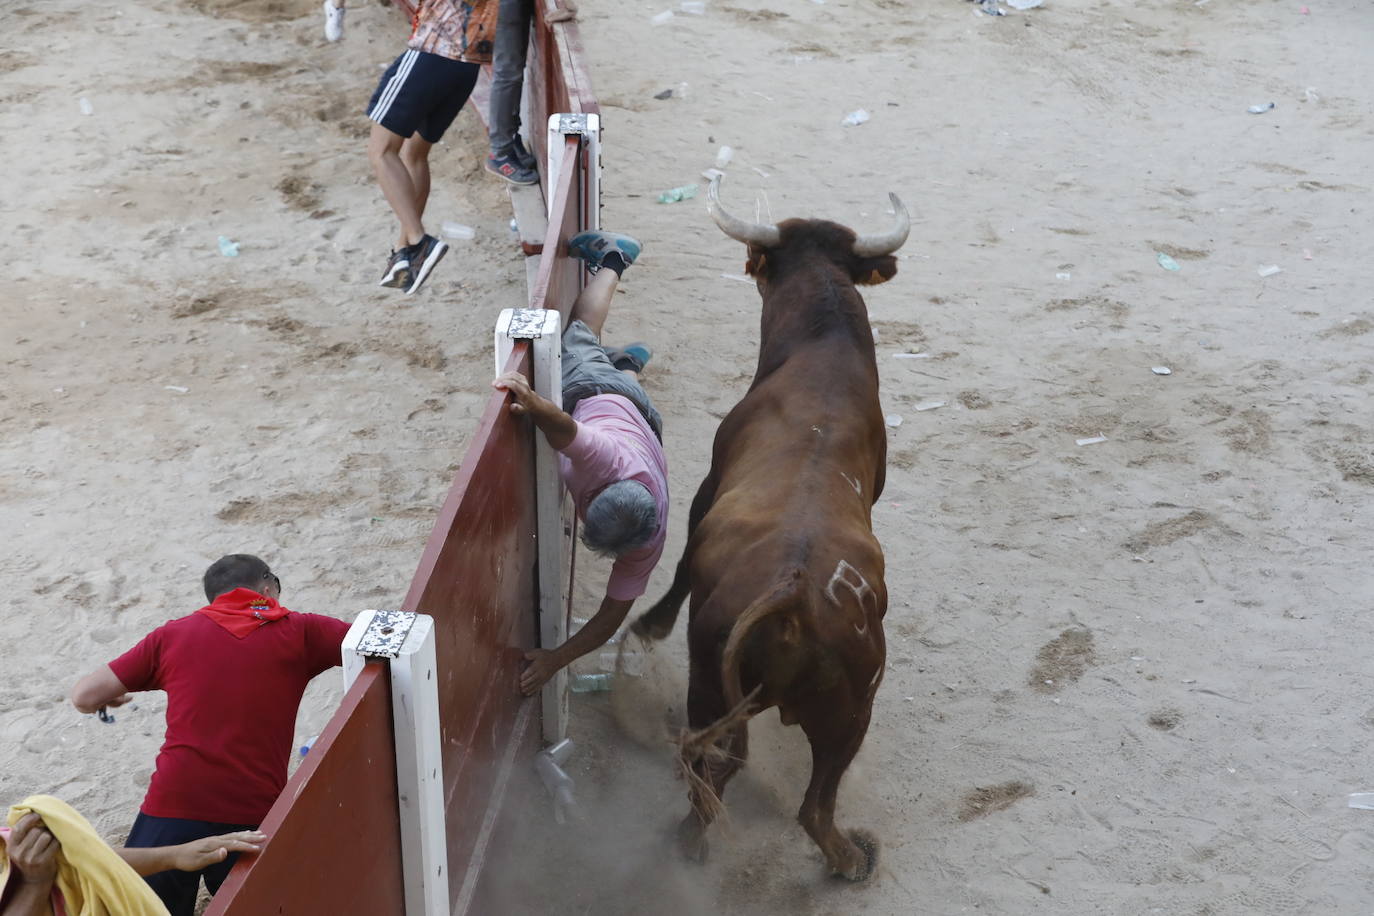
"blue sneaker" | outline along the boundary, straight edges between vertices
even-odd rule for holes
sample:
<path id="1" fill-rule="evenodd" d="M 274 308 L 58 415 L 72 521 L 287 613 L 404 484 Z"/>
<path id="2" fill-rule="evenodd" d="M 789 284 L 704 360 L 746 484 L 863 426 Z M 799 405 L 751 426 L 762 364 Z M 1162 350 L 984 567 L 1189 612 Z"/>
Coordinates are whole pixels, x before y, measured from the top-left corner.
<path id="1" fill-rule="evenodd" d="M 639 241 L 626 235 L 603 231 L 588 231 L 576 235 L 569 243 L 569 254 L 584 261 L 589 272 L 594 273 L 601 269 L 604 256 L 613 251 L 618 252 L 626 267 L 632 264 L 641 252 L 642 247 Z"/>
<path id="2" fill-rule="evenodd" d="M 622 348 L 607 348 L 606 353 L 613 366 L 619 370 L 629 370 L 638 374 L 643 372 L 645 366 L 652 357 L 652 350 L 646 343 L 637 342 L 629 344 Z"/>

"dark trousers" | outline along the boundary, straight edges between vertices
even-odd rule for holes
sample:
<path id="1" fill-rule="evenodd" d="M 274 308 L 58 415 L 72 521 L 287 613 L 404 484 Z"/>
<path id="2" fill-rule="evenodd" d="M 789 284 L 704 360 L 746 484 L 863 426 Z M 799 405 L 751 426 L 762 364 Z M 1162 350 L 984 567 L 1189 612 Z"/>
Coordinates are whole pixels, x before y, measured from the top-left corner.
<path id="1" fill-rule="evenodd" d="M 125 844 L 126 848 L 148 848 L 177 845 L 195 840 L 232 832 L 256 829 L 256 825 L 218 823 L 186 819 L 155 817 L 139 812 Z M 224 861 L 195 872 L 170 870 L 148 875 L 145 879 L 173 916 L 193 916 L 201 877 L 212 895 L 216 893 L 239 856 L 233 852 Z"/>
<path id="2" fill-rule="evenodd" d="M 519 134 L 520 124 L 520 106 L 530 27 L 534 12 L 532 0 L 500 0 L 494 47 L 492 72 L 493 76 L 489 99 L 489 139 L 491 151 L 497 155 L 508 155 L 510 147 Z"/>

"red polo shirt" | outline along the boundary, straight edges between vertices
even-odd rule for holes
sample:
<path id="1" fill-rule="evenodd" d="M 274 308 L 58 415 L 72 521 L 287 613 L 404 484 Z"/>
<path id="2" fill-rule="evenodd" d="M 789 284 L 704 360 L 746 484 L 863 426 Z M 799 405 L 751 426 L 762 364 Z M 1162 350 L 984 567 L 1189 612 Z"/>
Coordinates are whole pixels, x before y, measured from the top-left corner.
<path id="1" fill-rule="evenodd" d="M 129 691 L 164 690 L 168 696 L 165 739 L 141 811 L 152 816 L 249 825 L 260 824 L 286 782 L 298 706 L 308 682 L 318 674 L 341 663 L 341 643 L 350 625 L 332 617 L 292 612 L 240 638 L 231 634 L 208 616 L 198 613 L 163 624 L 109 666 Z"/>

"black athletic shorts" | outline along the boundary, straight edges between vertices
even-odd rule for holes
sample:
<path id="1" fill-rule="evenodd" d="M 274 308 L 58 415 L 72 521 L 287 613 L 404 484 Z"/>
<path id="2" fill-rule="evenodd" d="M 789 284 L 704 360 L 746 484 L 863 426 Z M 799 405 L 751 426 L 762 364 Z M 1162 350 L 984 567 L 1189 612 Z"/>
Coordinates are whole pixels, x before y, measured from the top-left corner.
<path id="1" fill-rule="evenodd" d="M 474 88 L 480 69 L 478 64 L 452 60 L 438 55 L 408 49 L 391 64 L 382 77 L 368 107 L 367 117 L 399 136 L 408 138 L 417 133 L 429 143 L 437 143 L 456 117 Z"/>

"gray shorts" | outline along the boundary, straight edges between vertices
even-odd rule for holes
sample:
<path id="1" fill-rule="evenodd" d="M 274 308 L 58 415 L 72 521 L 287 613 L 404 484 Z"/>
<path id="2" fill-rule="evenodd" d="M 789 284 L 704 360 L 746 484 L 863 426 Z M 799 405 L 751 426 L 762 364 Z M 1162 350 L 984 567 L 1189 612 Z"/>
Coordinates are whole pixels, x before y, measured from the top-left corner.
<path id="1" fill-rule="evenodd" d="M 613 366 L 605 350 L 587 325 L 579 320 L 574 320 L 563 333 L 562 379 L 563 409 L 570 414 L 580 400 L 597 395 L 610 394 L 621 395 L 635 404 L 662 443 L 662 419 L 654 407 L 646 391 L 626 374 Z"/>

